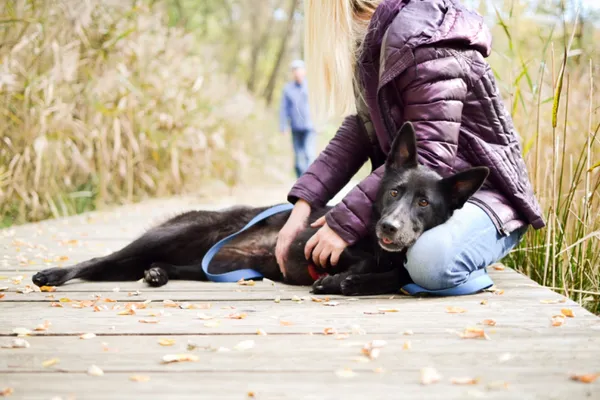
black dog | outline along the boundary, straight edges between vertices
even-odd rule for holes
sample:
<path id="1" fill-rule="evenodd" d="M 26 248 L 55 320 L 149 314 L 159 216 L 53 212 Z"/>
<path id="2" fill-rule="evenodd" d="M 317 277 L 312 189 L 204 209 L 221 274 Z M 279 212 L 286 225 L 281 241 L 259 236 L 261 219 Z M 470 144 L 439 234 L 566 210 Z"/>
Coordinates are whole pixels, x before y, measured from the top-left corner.
<path id="1" fill-rule="evenodd" d="M 297 285 L 313 285 L 314 293 L 341 293 L 347 295 L 362 295 L 396 292 L 411 280 L 403 266 L 406 250 L 427 230 L 447 221 L 455 210 L 462 207 L 469 197 L 479 189 L 488 175 L 488 168 L 473 168 L 444 179 L 431 170 L 417 164 L 417 147 L 413 126 L 407 122 L 396 136 L 386 163 L 386 169 L 373 210 L 371 234 L 343 252 L 337 265 L 315 270 L 328 275 L 315 280 L 309 270 L 309 263 L 304 256 L 304 246 L 317 229 L 310 227 L 301 232 L 292 244 L 288 255 L 286 283 Z M 207 280 L 200 264 L 205 253 L 219 240 L 241 229 L 256 215 L 267 208 L 243 207 L 220 211 L 191 211 L 175 217 L 151 229 L 124 248 L 107 256 L 89 260 L 68 268 L 51 268 L 35 274 L 32 281 L 37 285 L 59 285 L 76 278 L 94 281 L 122 281 L 143 279 L 152 286 L 163 286 L 170 279 Z M 284 281 L 274 254 L 277 235 L 289 216 L 288 211 L 270 217 L 241 234 L 223 247 L 210 263 L 210 272 L 218 274 L 250 267 L 272 280 Z M 312 210 L 309 223 L 326 214 L 330 207 Z"/>

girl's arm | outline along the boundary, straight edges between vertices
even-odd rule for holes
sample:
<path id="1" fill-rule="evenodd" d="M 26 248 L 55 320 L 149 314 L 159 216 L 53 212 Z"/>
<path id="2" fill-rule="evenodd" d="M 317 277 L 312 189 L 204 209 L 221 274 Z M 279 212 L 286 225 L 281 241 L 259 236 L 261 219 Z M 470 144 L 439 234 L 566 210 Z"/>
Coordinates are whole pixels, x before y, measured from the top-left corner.
<path id="1" fill-rule="evenodd" d="M 345 118 L 337 133 L 308 169 L 297 181 L 287 196 L 290 203 L 295 203 L 298 199 L 302 199 L 309 203 L 313 208 L 323 206 L 341 190 L 350 180 L 367 160 L 371 147 L 368 137 L 361 129 L 356 114 Z"/>
<path id="2" fill-rule="evenodd" d="M 415 53 L 416 65 L 401 74 L 394 82 L 402 100 L 404 119 L 413 123 L 417 137 L 419 162 L 444 175 L 452 170 L 457 149 L 463 106 L 467 92 L 467 85 L 465 81 L 465 67 L 453 53 L 444 49 L 423 48 Z M 375 201 L 385 166 L 381 166 L 374 171 L 355 188 L 336 206 L 326 216 L 327 225 L 350 245 L 366 235 L 371 218 L 372 206 Z"/>

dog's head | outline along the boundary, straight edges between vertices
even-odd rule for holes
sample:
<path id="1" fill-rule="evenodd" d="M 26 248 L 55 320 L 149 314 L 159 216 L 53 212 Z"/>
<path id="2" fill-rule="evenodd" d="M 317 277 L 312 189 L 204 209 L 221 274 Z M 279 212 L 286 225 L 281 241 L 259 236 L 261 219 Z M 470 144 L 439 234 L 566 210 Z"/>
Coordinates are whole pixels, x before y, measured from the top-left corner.
<path id="1" fill-rule="evenodd" d="M 375 207 L 376 213 L 379 217 L 375 231 L 379 244 L 384 250 L 392 252 L 402 251 L 409 247 L 427 230 L 446 222 L 455 210 L 461 208 L 470 197 L 480 188 L 487 178 L 489 171 L 487 167 L 476 167 L 444 178 L 425 166 L 418 164 L 416 139 L 414 129 L 411 123 L 405 123 L 394 139 L 386 164 Z"/>

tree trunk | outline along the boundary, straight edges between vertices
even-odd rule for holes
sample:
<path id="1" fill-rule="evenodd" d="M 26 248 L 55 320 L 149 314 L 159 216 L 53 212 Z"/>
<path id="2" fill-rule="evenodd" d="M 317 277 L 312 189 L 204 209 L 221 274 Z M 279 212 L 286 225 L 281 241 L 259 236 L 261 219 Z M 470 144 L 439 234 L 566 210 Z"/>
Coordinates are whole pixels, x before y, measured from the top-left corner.
<path id="1" fill-rule="evenodd" d="M 282 38 L 275 62 L 264 91 L 264 95 L 267 105 L 271 105 L 275 87 L 283 59 L 285 55 L 290 37 L 294 26 L 294 16 L 300 0 L 292 0 L 290 6 L 288 13 L 288 19 L 285 33 Z"/>

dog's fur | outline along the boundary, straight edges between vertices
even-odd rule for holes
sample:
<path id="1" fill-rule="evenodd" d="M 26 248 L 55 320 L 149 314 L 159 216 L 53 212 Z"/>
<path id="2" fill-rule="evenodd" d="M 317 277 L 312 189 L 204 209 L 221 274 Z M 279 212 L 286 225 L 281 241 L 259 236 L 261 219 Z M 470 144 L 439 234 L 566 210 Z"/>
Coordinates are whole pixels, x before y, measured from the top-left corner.
<path id="1" fill-rule="evenodd" d="M 344 250 L 337 265 L 316 270 L 328 274 L 315 282 L 308 270 L 309 263 L 304 256 L 304 246 L 318 228 L 307 228 L 299 234 L 292 244 L 288 254 L 287 273 L 285 280 L 278 267 L 274 252 L 278 233 L 291 213 L 285 212 L 269 217 L 238 236 L 223 247 L 210 264 L 210 272 L 218 274 L 245 268 L 257 270 L 267 278 L 297 285 L 312 285 L 315 293 L 340 293 L 346 295 L 363 295 L 395 292 L 411 280 L 403 266 L 406 250 L 427 230 L 448 221 L 454 210 L 462 207 L 469 197 L 478 190 L 489 174 L 486 167 L 473 168 L 444 179 L 431 170 L 417 163 L 417 147 L 413 126 L 407 122 L 396 136 L 387 160 L 385 171 L 373 210 L 373 226 L 368 236 Z M 175 217 L 151 229 L 123 249 L 104 257 L 91 259 L 68 268 L 51 268 L 38 273 L 32 278 L 35 285 L 59 285 L 76 278 L 94 281 L 122 281 L 143 279 L 152 286 L 163 286 L 170 279 L 207 280 L 200 264 L 204 255 L 217 241 L 239 230 L 264 208 L 241 207 L 222 211 L 191 211 Z M 311 210 L 309 223 L 326 214 L 330 207 Z"/>

